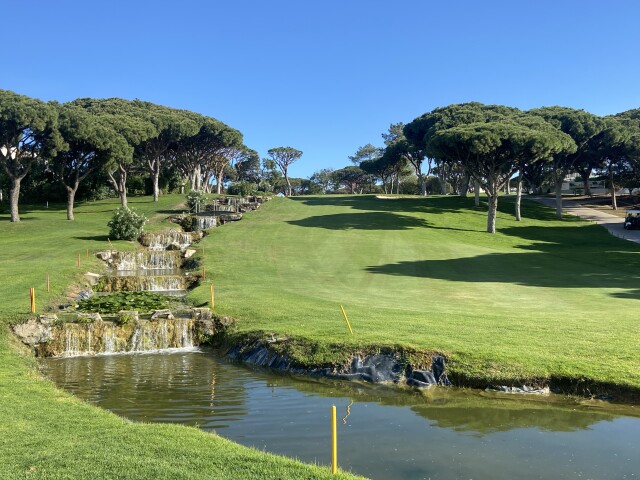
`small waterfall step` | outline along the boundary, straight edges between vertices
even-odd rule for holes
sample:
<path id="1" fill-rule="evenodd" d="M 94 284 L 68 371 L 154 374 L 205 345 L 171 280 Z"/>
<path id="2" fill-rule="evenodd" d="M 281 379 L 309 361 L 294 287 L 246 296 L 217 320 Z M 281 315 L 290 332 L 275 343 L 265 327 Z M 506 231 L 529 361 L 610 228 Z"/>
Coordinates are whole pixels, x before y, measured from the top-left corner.
<path id="1" fill-rule="evenodd" d="M 123 252 L 110 250 L 96 254 L 99 258 L 108 263 L 113 271 L 130 271 L 159 270 L 166 271 L 177 270 L 181 267 L 183 259 L 180 251 L 153 251 Z"/>
<path id="2" fill-rule="evenodd" d="M 145 233 L 144 232 L 140 238 L 140 243 L 151 251 L 172 250 L 185 250 L 189 245 L 202 239 L 203 233 L 199 231 L 193 232 L 184 232 L 177 230 L 167 230 L 169 231 L 164 231 Z"/>
<path id="3" fill-rule="evenodd" d="M 100 291 L 108 293 L 122 291 L 176 292 L 186 291 L 191 284 L 197 280 L 194 276 L 178 275 L 149 275 L 117 276 L 104 276 L 99 283 Z"/>

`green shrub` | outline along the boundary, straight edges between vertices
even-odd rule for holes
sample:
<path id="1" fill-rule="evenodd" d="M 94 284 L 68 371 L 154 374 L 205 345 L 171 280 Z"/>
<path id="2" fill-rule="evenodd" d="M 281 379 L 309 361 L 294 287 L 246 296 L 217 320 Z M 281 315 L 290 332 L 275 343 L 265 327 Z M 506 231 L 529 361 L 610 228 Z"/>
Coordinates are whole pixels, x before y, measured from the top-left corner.
<path id="1" fill-rule="evenodd" d="M 110 227 L 109 238 L 120 240 L 134 240 L 140 236 L 143 230 L 143 227 L 147 220 L 145 216 L 137 213 L 133 210 L 126 207 L 119 207 L 115 212 L 113 218 L 106 224 Z"/>
<path id="2" fill-rule="evenodd" d="M 187 204 L 190 210 L 196 213 L 203 211 L 205 209 L 205 205 L 207 201 L 207 195 L 203 191 L 199 190 L 191 190 L 186 196 Z"/>
<path id="3" fill-rule="evenodd" d="M 181 216 L 177 218 L 177 222 L 182 228 L 186 232 L 190 232 L 198 230 L 198 224 L 197 217 L 193 215 L 186 214 Z"/>
<path id="4" fill-rule="evenodd" d="M 250 182 L 241 182 L 235 182 L 229 185 L 228 190 L 229 195 L 237 195 L 246 197 L 252 195 L 256 193 L 258 186 L 255 184 Z"/>

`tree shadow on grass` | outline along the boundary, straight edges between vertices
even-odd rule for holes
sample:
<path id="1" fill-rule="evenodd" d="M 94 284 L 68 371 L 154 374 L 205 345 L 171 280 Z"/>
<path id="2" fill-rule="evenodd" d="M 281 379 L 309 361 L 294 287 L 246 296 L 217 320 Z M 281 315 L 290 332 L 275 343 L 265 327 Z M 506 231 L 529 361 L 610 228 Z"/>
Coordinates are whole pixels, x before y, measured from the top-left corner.
<path id="1" fill-rule="evenodd" d="M 97 235 L 93 236 L 82 236 L 72 237 L 79 240 L 88 241 L 105 242 L 109 241 L 109 239 L 107 235 Z"/>
<path id="2" fill-rule="evenodd" d="M 561 288 L 618 288 L 630 290 L 640 290 L 640 275 L 632 276 L 627 269 L 616 271 L 603 265 L 573 262 L 561 263 L 556 256 L 540 252 L 538 253 L 498 253 L 457 259 L 409 261 L 366 267 L 366 272 L 388 275 L 438 279 L 459 282 L 506 283 L 527 286 Z M 638 298 L 634 294 L 629 298 Z"/>
<path id="3" fill-rule="evenodd" d="M 426 213 L 438 214 L 449 213 L 459 213 L 473 206 L 473 201 L 467 198 L 451 196 L 443 197 L 415 197 L 405 198 L 399 197 L 379 198 L 375 195 L 364 195 L 340 196 L 327 195 L 314 197 L 291 197 L 292 200 L 311 206 L 325 206 L 348 207 L 358 210 L 371 211 Z"/>
<path id="4" fill-rule="evenodd" d="M 298 220 L 287 221 L 287 223 L 297 226 L 315 228 L 322 228 L 334 230 L 404 230 L 421 227 L 428 227 L 429 223 L 422 219 L 410 216 L 386 212 L 367 212 L 365 213 L 346 213 L 327 215 L 321 215 L 313 216 Z"/>
<path id="5" fill-rule="evenodd" d="M 366 271 L 377 274 L 439 279 L 457 282 L 509 283 L 528 286 L 560 288 L 619 288 L 625 292 L 610 294 L 619 298 L 640 299 L 640 247 L 636 244 L 613 237 L 596 224 L 582 227 L 570 226 L 546 227 L 538 226 L 509 228 L 500 230 L 503 234 L 517 236 L 528 241 L 514 248 L 526 251 L 499 253 L 443 260 L 427 260 L 411 261 L 366 267 Z"/>

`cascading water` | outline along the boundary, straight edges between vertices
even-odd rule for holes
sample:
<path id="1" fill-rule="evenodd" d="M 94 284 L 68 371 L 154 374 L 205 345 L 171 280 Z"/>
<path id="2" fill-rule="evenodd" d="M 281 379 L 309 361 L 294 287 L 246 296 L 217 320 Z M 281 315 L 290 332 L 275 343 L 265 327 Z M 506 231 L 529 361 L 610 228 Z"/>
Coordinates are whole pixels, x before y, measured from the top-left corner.
<path id="1" fill-rule="evenodd" d="M 144 352 L 180 348 L 192 348 L 194 344 L 196 322 L 190 318 L 171 318 L 173 319 L 140 320 L 133 324 L 117 325 L 111 322 L 98 321 L 85 325 L 81 324 L 67 323 L 54 327 L 54 340 L 41 345 L 39 354 L 43 356 L 62 356 L 67 357 L 84 355 Z"/>
<path id="2" fill-rule="evenodd" d="M 209 228 L 216 227 L 217 223 L 217 217 L 215 216 L 198 216 L 197 219 L 198 230 L 205 230 Z"/>
<path id="3" fill-rule="evenodd" d="M 179 268 L 181 263 L 181 257 L 179 252 L 173 251 L 145 251 L 143 252 L 118 252 L 115 257 L 112 263 L 116 270 L 121 271 L 160 270 L 174 270 Z"/>
<path id="4" fill-rule="evenodd" d="M 194 237 L 194 233 L 190 232 L 182 232 L 173 230 L 168 231 L 149 233 L 143 235 L 139 241 L 150 250 L 154 251 L 165 250 L 171 246 L 175 246 L 184 249 L 201 237 Z"/>

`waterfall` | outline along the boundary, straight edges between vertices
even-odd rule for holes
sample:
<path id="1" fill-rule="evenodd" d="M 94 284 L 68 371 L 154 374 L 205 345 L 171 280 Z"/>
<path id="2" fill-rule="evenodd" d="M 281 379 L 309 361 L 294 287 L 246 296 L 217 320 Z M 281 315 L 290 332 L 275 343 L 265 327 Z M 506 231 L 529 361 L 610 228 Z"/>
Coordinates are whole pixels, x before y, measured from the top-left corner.
<path id="1" fill-rule="evenodd" d="M 144 252 L 118 252 L 115 257 L 112 265 L 119 271 L 159 270 L 174 270 L 179 268 L 181 263 L 181 257 L 178 251 L 146 251 Z"/>
<path id="2" fill-rule="evenodd" d="M 68 328 L 65 332 L 65 356 L 71 356 L 78 355 L 80 351 L 79 344 L 80 337 L 76 334 L 75 329 Z"/>
<path id="3" fill-rule="evenodd" d="M 170 246 L 174 245 L 179 247 L 180 249 L 184 249 L 194 242 L 194 237 L 191 232 L 181 232 L 179 231 L 171 230 L 169 231 L 150 233 L 144 234 L 141 239 L 142 245 L 147 246 L 149 249 L 154 251 L 165 250 Z"/>
<path id="4" fill-rule="evenodd" d="M 103 335 L 103 353 L 114 353 L 116 350 L 116 337 L 115 330 L 113 325 L 109 324 L 109 325 L 105 327 Z"/>
<path id="5" fill-rule="evenodd" d="M 180 291 L 186 289 L 186 279 L 182 276 L 149 276 L 147 277 L 140 277 L 141 281 L 142 290 L 147 291 Z"/>
<path id="6" fill-rule="evenodd" d="M 102 281 L 102 291 L 107 292 L 130 291 L 150 291 L 157 292 L 182 291 L 187 289 L 188 281 L 187 277 L 179 275 L 138 275 L 134 276 L 118 276 L 104 277 Z"/>
<path id="7" fill-rule="evenodd" d="M 217 223 L 217 218 L 214 216 L 198 216 L 197 219 L 198 225 L 198 229 L 200 230 L 204 230 L 209 228 L 216 227 Z"/>

